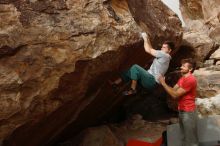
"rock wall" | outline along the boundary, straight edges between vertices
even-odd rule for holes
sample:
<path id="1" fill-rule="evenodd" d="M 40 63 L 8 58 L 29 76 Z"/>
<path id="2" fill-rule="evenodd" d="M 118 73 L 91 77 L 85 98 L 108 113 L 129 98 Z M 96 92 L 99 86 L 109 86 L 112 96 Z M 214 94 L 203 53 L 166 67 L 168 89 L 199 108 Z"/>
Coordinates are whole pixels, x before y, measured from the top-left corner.
<path id="1" fill-rule="evenodd" d="M 153 42 L 157 43 L 155 44 L 160 44 L 160 38 L 164 38 L 162 39 L 165 40 L 169 37 L 169 40 L 174 40 L 177 46 L 180 43 L 181 39 L 179 39 L 180 33 L 182 32 L 176 31 L 176 26 L 181 26 L 179 19 L 176 14 L 171 11 L 167 11 L 168 7 L 166 5 L 162 4 L 162 2 L 157 0 L 143 1 L 138 1 L 128 0 L 128 5 L 133 16 L 135 20 L 139 25 L 144 30 L 151 36 Z"/>
<path id="2" fill-rule="evenodd" d="M 143 64 L 152 58 L 144 54 L 142 41 L 139 35 L 140 29 L 130 12 L 130 9 L 137 22 L 151 16 L 140 24 L 141 28 L 151 34 L 152 44 L 157 49 L 166 38 L 176 42 L 178 48 L 182 39 L 182 32 L 179 20 L 172 12 L 159 1 L 151 0 L 146 3 L 144 0 L 131 6 L 131 1 L 119 0 L 84 0 L 80 1 L 76 0 L 56 0 L 52 1 L 42 0 L 0 0 L 0 16 L 1 20 L 0 29 L 0 103 L 1 107 L 0 116 L 0 139 L 6 139 L 3 145 L 11 145 L 34 146 L 45 145 L 52 141 L 69 125 L 75 120 L 84 123 L 76 129 L 81 129 L 97 122 L 100 118 L 107 115 L 110 110 L 114 109 L 118 96 L 114 96 L 107 88 L 105 82 L 111 75 L 113 71 L 119 71 L 126 68 L 133 63 Z M 163 9 L 164 17 L 160 17 L 160 21 L 154 18 L 161 14 Z M 99 113 L 97 106 L 101 106 L 104 112 Z M 72 129 L 76 128 L 77 124 L 72 124 Z M 88 115 L 92 117 L 85 120 Z M 148 8 L 153 7 L 154 11 Z M 81 111 L 86 110 L 85 114 Z"/>
<path id="3" fill-rule="evenodd" d="M 198 97 L 199 97 L 196 102 L 198 110 L 201 116 L 218 115 L 220 114 L 220 105 L 219 107 L 220 99 L 220 76 L 219 78 L 220 70 L 220 66 L 212 65 L 212 66 L 204 68 L 200 68 L 199 70 L 196 70 L 194 74 L 196 75 L 198 82 L 199 86 L 198 87 Z"/>
<path id="4" fill-rule="evenodd" d="M 141 115 L 134 115 L 122 123 L 116 124 L 106 125 L 97 127 L 93 127 L 85 130 L 77 137 L 81 137 L 81 141 L 77 141 L 77 138 L 68 140 L 64 143 L 61 143 L 61 145 L 78 145 L 95 146 L 99 145 L 106 146 L 125 146 L 128 142 L 128 140 L 135 139 L 148 142 L 149 143 L 153 143 L 158 140 L 161 136 L 162 132 L 166 129 L 166 124 L 168 124 L 168 121 L 162 121 L 152 122 L 143 120 Z"/>
<path id="5" fill-rule="evenodd" d="M 188 48 L 188 50 L 182 58 L 185 56 L 192 57 L 196 59 L 198 64 L 197 64 L 200 69 L 196 70 L 194 74 L 196 75 L 198 82 L 198 96 L 199 98 L 197 102 L 199 113 L 204 116 L 216 114 L 219 114 L 220 109 L 218 105 L 220 100 L 219 95 L 219 79 L 220 81 L 219 72 L 219 63 L 220 35 L 219 31 L 220 25 L 220 1 L 216 0 L 208 0 L 210 1 L 202 0 L 180 0 L 180 6 L 184 20 L 186 24 L 183 36 L 183 42 L 180 48 L 182 48 L 180 53 L 177 52 L 177 56 L 181 55 L 184 49 Z"/>
<path id="6" fill-rule="evenodd" d="M 220 13 L 220 8 L 219 1 L 213 0 L 208 1 L 204 0 L 180 0 L 180 7 L 185 24 L 183 36 L 183 40 L 178 51 L 172 59 L 172 62 L 170 67 L 171 71 L 175 70 L 181 65 L 180 60 L 186 58 L 194 58 L 197 63 L 197 70 L 193 73 L 197 77 L 198 85 L 197 95 L 198 99 L 197 103 L 199 112 L 201 116 L 206 116 L 215 114 L 219 114 L 220 109 L 218 105 L 220 100 L 219 95 L 219 79 L 220 81 L 219 72 L 219 67 L 220 57 L 219 51 L 220 49 L 219 34 L 215 33 L 220 25 L 220 21 L 219 17 Z M 174 72 L 166 78 L 171 82 L 169 83 L 173 85 L 176 83 L 178 76 L 178 74 Z M 177 102 L 169 98 L 168 99 L 168 104 L 171 109 L 177 110 Z"/>
<path id="7" fill-rule="evenodd" d="M 172 60 L 173 63 L 171 67 L 173 69 L 180 65 L 180 60 L 183 58 L 193 57 L 197 61 L 199 69 L 198 69 L 193 73 L 197 77 L 198 83 L 198 97 L 196 101 L 198 110 L 201 116 L 205 116 L 217 114 L 220 114 L 220 95 L 219 97 L 220 89 L 219 91 L 220 84 L 219 73 L 220 69 L 219 62 L 220 57 L 219 52 L 219 44 L 217 32 L 212 35 L 218 28 L 219 24 L 219 1 L 211 0 L 212 1 L 202 0 L 181 0 L 181 7 L 186 24 L 185 31 L 183 37 L 183 41 L 179 49 L 175 55 Z M 169 123 L 165 123 L 164 127 L 160 125 L 155 126 L 155 121 L 150 129 L 145 129 L 146 123 L 148 127 L 150 124 L 143 120 L 138 116 L 132 121 L 129 124 L 125 122 L 121 127 L 120 125 L 114 126 L 104 126 L 100 127 L 90 128 L 86 130 L 80 135 L 80 139 L 73 139 L 79 142 L 75 145 L 116 145 L 118 146 L 125 145 L 129 138 L 135 138 L 144 140 L 148 141 L 148 138 L 152 138 L 155 133 L 159 130 L 158 135 L 161 135 L 163 128 Z M 143 2 L 149 4 L 145 5 L 134 1 L 130 1 L 129 4 L 132 13 L 138 24 L 144 28 L 148 25 L 141 24 L 147 19 L 157 15 L 157 13 L 151 13 L 143 19 L 135 15 L 143 13 L 144 9 L 141 11 L 131 7 L 137 5 L 140 8 L 150 6 L 151 2 L 147 1 Z M 145 109 L 140 106 L 145 105 L 144 101 L 150 102 L 153 107 L 151 110 L 153 114 L 153 109 L 158 109 L 153 102 L 152 98 L 147 101 L 148 95 L 146 99 L 141 99 L 139 103 L 135 101 L 133 105 L 139 105 L 132 109 L 132 107 L 129 107 L 130 110 L 138 110 L 138 108 Z M 172 72 L 167 78 L 170 82 L 173 86 L 176 82 L 178 77 L 176 72 Z M 176 101 L 168 99 L 169 108 L 176 109 Z M 66 143 L 70 145 L 72 144 L 71 139 Z M 102 135 L 101 138 L 95 135 Z M 157 33 L 160 33 L 160 30 L 157 30 Z M 152 39 L 154 36 L 152 33 L 151 35 Z M 150 105 L 144 108 L 150 108 Z M 151 29 L 150 32 L 155 29 Z M 159 95 L 165 95 L 164 93 Z M 158 24 L 151 26 L 153 27 Z M 160 16 L 155 17 L 159 18 Z"/>
<path id="8" fill-rule="evenodd" d="M 220 13 L 220 2 L 217 0 L 205 1 L 207 0 L 180 0 L 180 7 L 183 17 L 184 21 L 186 24 L 185 32 L 183 36 L 183 40 L 184 40 L 182 45 L 188 46 L 192 46 L 195 50 L 196 54 L 196 60 L 199 62 L 203 62 L 207 59 L 208 59 L 211 54 L 212 53 L 219 47 L 220 41 L 219 29 L 220 25 L 220 21 L 219 17 Z"/>

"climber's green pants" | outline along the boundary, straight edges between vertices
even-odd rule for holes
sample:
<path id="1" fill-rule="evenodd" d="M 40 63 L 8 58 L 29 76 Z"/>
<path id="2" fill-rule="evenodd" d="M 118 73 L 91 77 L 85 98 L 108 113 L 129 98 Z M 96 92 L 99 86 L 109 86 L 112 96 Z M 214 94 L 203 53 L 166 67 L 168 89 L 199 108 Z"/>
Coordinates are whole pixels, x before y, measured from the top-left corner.
<path id="1" fill-rule="evenodd" d="M 133 65 L 130 69 L 122 73 L 121 76 L 123 80 L 123 81 L 127 82 L 131 80 L 135 80 L 145 88 L 148 89 L 153 89 L 156 85 L 157 84 L 153 75 L 152 75 L 147 71 L 143 68 L 138 65 Z"/>

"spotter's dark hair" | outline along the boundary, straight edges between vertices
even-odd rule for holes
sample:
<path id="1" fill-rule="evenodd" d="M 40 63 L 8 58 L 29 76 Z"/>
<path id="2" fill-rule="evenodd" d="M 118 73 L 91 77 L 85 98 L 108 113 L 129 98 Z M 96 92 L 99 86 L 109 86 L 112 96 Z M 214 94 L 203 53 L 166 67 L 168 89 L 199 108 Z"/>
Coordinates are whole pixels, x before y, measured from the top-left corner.
<path id="1" fill-rule="evenodd" d="M 189 63 L 187 64 L 189 64 L 189 68 L 193 70 L 192 71 L 193 73 L 196 68 L 196 63 L 194 59 L 190 58 L 185 58 L 187 59 L 183 59 L 181 60 L 181 64 Z"/>

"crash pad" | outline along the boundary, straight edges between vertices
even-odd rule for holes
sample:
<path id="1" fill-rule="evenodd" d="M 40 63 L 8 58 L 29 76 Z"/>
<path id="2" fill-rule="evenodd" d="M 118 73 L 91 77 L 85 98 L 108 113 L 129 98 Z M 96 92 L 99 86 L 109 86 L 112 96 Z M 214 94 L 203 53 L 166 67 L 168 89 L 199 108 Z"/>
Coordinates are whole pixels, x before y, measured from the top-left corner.
<path id="1" fill-rule="evenodd" d="M 150 143 L 148 142 L 135 139 L 130 139 L 127 144 L 126 146 L 160 146 L 162 143 L 162 137 L 160 138 L 156 141 L 154 143 Z"/>

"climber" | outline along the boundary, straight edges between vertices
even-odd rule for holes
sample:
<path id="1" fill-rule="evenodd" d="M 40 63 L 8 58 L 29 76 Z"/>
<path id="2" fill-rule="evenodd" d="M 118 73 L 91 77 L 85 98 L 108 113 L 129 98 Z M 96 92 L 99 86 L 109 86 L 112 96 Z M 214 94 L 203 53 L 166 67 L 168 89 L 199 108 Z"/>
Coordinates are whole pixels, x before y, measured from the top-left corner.
<path id="1" fill-rule="evenodd" d="M 129 69 L 121 74 L 121 77 L 112 82 L 111 80 L 110 83 L 111 84 L 113 88 L 117 88 L 122 81 L 131 81 L 131 85 L 129 90 L 124 91 L 122 94 L 126 96 L 136 94 L 136 89 L 137 83 L 141 84 L 143 87 L 149 90 L 153 89 L 156 85 L 158 83 L 160 83 L 158 79 L 159 75 L 164 75 L 168 69 L 171 57 L 170 55 L 171 51 L 174 49 L 174 43 L 169 41 L 164 42 L 162 46 L 161 50 L 156 50 L 152 48 L 148 35 L 145 32 L 141 34 L 144 41 L 144 48 L 147 53 L 155 57 L 151 66 L 149 70 L 146 70 L 138 65 L 134 65 Z"/>

